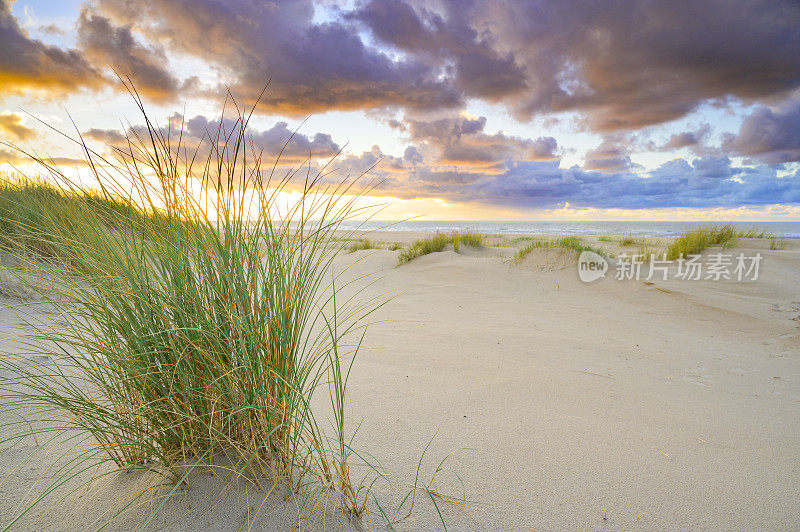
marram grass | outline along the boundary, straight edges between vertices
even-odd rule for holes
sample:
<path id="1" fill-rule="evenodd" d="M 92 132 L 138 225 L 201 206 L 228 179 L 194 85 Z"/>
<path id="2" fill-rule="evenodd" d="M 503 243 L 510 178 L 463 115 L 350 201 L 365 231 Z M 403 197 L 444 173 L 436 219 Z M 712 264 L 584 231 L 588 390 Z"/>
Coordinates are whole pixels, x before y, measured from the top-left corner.
<path id="1" fill-rule="evenodd" d="M 574 251 L 578 253 L 585 251 L 591 251 L 607 258 L 608 254 L 604 249 L 594 247 L 586 243 L 583 239 L 573 236 L 564 237 L 549 239 L 536 239 L 527 244 L 516 253 L 515 260 L 519 261 L 523 259 L 536 249 L 565 249 Z"/>
<path id="2" fill-rule="evenodd" d="M 699 253 L 709 246 L 720 246 L 724 248 L 735 247 L 737 238 L 770 238 L 766 232 L 753 229 L 746 231 L 739 231 L 731 223 L 722 225 L 709 225 L 686 231 L 677 237 L 669 246 L 667 250 L 667 259 L 671 260 Z"/>
<path id="3" fill-rule="evenodd" d="M 28 438 L 89 436 L 35 499 L 4 525 L 14 525 L 45 496 L 75 476 L 110 462 L 120 468 L 145 467 L 165 472 L 176 481 L 170 495 L 195 467 L 207 465 L 216 455 L 232 456 L 238 472 L 298 494 L 307 505 L 312 492 L 334 497 L 349 515 L 365 512 L 369 490 L 351 481 L 348 463 L 351 439 L 345 432 L 347 381 L 363 332 L 362 319 L 373 309 L 344 300 L 330 266 L 343 245 L 332 238 L 340 223 L 354 213 L 351 184 L 323 184 L 320 173 L 299 179 L 300 199 L 285 206 L 279 193 L 297 185 L 297 173 L 276 178 L 247 147 L 247 117 L 241 114 L 234 130 L 212 133 L 205 147 L 181 147 L 179 132 L 157 128 L 145 117 L 147 129 L 142 137 L 131 135 L 129 148 L 110 162 L 83 145 L 95 180 L 105 185 L 98 191 L 87 191 L 39 158 L 59 187 L 26 182 L 7 183 L 0 188 L 2 246 L 20 256 L 38 254 L 55 260 L 35 263 L 27 272 L 55 319 L 41 324 L 28 348 L 49 361 L 33 364 L 29 356 L 0 355 L 0 402 L 10 434 L 3 446 Z M 332 419 L 319 419 L 311 399 L 320 393 L 328 397 Z"/>
<path id="4" fill-rule="evenodd" d="M 442 232 L 436 233 L 428 237 L 417 240 L 410 244 L 408 248 L 402 251 L 399 260 L 400 265 L 406 263 L 414 259 L 431 253 L 443 251 L 447 245 L 452 245 L 455 252 L 459 253 L 462 244 L 474 247 L 481 247 L 483 244 L 483 235 L 477 232 L 465 231 L 454 231 L 449 233 Z"/>

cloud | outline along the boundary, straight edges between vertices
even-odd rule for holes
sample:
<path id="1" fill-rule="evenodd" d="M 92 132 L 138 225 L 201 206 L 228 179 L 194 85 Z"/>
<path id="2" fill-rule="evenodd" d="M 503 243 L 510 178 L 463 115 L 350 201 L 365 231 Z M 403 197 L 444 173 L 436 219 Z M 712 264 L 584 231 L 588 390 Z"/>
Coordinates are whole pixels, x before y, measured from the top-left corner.
<path id="1" fill-rule="evenodd" d="M 739 99 L 748 103 L 780 101 L 800 87 L 800 4 L 790 0 L 712 0 L 687 4 L 666 0 L 610 0 L 585 4 L 539 0 L 440 0 L 434 3 L 408 0 L 368 0 L 354 3 L 320 3 L 309 0 L 284 2 L 197 0 L 92 0 L 84 6 L 77 27 L 79 50 L 63 50 L 28 38 L 12 15 L 7 0 L 0 0 L 0 78 L 17 93 L 31 87 L 73 90 L 83 86 L 97 88 L 108 82 L 99 74 L 109 65 L 132 78 L 149 97 L 172 101 L 189 88 L 209 97 L 221 97 L 226 83 L 240 100 L 249 104 L 271 78 L 259 112 L 298 115 L 335 110 L 456 110 L 472 99 L 504 105 L 519 120 L 566 111 L 580 114 L 584 126 L 598 132 L 634 130 L 680 118 L 704 103 Z M 183 57 L 198 60 L 219 76 L 219 86 L 201 86 L 189 76 L 182 80 L 168 64 Z M 689 133 L 673 141 L 676 146 L 693 142 Z"/>
<path id="2" fill-rule="evenodd" d="M 444 167 L 457 167 L 463 171 L 498 173 L 504 171 L 507 162 L 513 160 L 553 160 L 559 157 L 557 153 L 558 146 L 554 137 L 540 137 L 536 139 L 530 139 L 507 135 L 501 131 L 491 134 L 484 132 L 487 120 L 485 117 L 461 116 L 432 119 L 404 118 L 401 129 L 406 132 L 418 152 L 425 155 L 429 165 Z"/>
<path id="3" fill-rule="evenodd" d="M 689 148 L 697 152 L 706 151 L 705 144 L 711 132 L 711 128 L 709 124 L 704 124 L 693 131 L 686 131 L 670 135 L 669 139 L 662 145 L 656 148 L 659 151 L 671 151 L 685 148 Z"/>
<path id="4" fill-rule="evenodd" d="M 740 155 L 747 156 L 768 164 L 775 164 L 800 161 L 800 98 L 790 102 L 782 109 L 775 110 L 765 107 L 759 107 L 746 117 L 737 135 L 727 135 L 723 142 L 723 149 Z"/>
<path id="5" fill-rule="evenodd" d="M 107 129 L 91 128 L 91 129 L 84 131 L 82 135 L 86 138 L 92 139 L 108 145 L 113 145 L 118 147 L 122 147 L 127 143 L 125 135 L 121 132 L 116 130 Z"/>
<path id="6" fill-rule="evenodd" d="M 668 162 L 646 175 L 629 172 L 606 174 L 575 167 L 563 169 L 552 163 L 540 162 L 521 163 L 513 167 L 505 174 L 479 183 L 462 191 L 460 197 L 519 207 L 555 208 L 567 204 L 577 207 L 628 209 L 661 208 L 707 208 L 800 203 L 800 172 L 792 176 L 778 177 L 774 168 L 767 166 L 751 167 L 733 167 L 729 158 L 703 157 L 690 162 L 680 159 Z"/>
<path id="7" fill-rule="evenodd" d="M 370 150 L 358 155 L 353 154 L 341 158 L 340 167 L 352 175 L 374 167 L 370 173 L 383 180 L 378 188 L 385 194 L 406 199 L 434 197 L 456 202 L 469 202 L 516 208 L 560 208 L 568 204 L 573 207 L 612 209 L 679 208 L 711 208 L 800 203 L 800 171 L 788 176 L 778 176 L 776 167 L 764 165 L 754 167 L 734 166 L 729 157 L 708 155 L 689 161 L 683 158 L 674 159 L 649 172 L 631 164 L 626 156 L 607 149 L 607 159 L 622 159 L 618 162 L 602 164 L 592 159 L 600 170 L 577 166 L 562 168 L 559 160 L 542 161 L 509 159 L 493 174 L 472 166 L 444 166 L 438 163 L 435 152 L 421 150 L 413 146 L 407 148 L 402 157 L 385 156 L 377 145 Z"/>
<path id="8" fill-rule="evenodd" d="M 192 80 L 182 83 L 171 73 L 165 52 L 160 45 L 143 46 L 135 39 L 129 26 L 116 26 L 107 18 L 90 12 L 84 7 L 78 19 L 78 27 L 79 45 L 87 58 L 95 64 L 111 67 L 120 75 L 131 80 L 136 88 L 142 95 L 158 101 L 175 99 L 186 86 L 191 84 Z"/>
<path id="9" fill-rule="evenodd" d="M 495 36 L 497 49 L 513 52 L 516 61 L 525 67 L 527 90 L 522 94 L 508 95 L 506 102 L 519 118 L 527 118 L 537 113 L 572 110 L 585 113 L 588 126 L 597 131 L 635 129 L 676 119 L 694 110 L 704 101 L 734 97 L 748 101 L 785 95 L 800 85 L 800 36 L 796 29 L 800 20 L 800 4 L 786 0 L 745 0 L 678 3 L 668 0 L 580 3 L 519 0 L 506 2 L 479 2 L 474 4 L 471 20 Z"/>
<path id="10" fill-rule="evenodd" d="M 296 165 L 307 160 L 326 159 L 334 157 L 339 151 L 339 147 L 327 133 L 317 133 L 312 136 L 290 130 L 286 122 L 278 122 L 268 129 L 260 130 L 254 127 L 248 127 L 246 135 L 247 140 L 246 149 L 252 156 L 261 155 L 263 164 L 271 166 L 280 154 L 281 165 Z M 239 122 L 232 119 L 209 119 L 201 115 L 186 119 L 177 113 L 169 117 L 169 129 L 166 125 L 157 129 L 163 138 L 181 139 L 181 147 L 191 151 L 198 150 L 196 161 L 203 161 L 210 153 L 213 139 L 219 138 L 218 132 L 223 131 L 222 138 L 228 137 L 239 129 Z M 128 137 L 145 139 L 150 138 L 144 126 L 136 125 L 123 132 L 118 130 L 93 128 L 83 132 L 83 136 L 121 150 L 128 152 Z M 234 140 L 230 140 L 228 146 L 232 148 Z M 221 141 L 220 150 L 226 142 Z"/>
<path id="11" fill-rule="evenodd" d="M 466 97 L 475 97 L 491 101 L 499 101 L 511 94 L 522 92 L 526 89 L 525 71 L 516 62 L 512 53 L 498 51 L 494 46 L 494 37 L 474 26 L 470 18 L 473 10 L 473 2 L 445 2 L 441 4 L 441 13 L 419 6 L 412 7 L 409 3 L 399 0 L 372 0 L 361 6 L 348 16 L 364 24 L 381 43 L 413 55 L 433 68 L 439 68 L 444 64 L 453 82 Z"/>
<path id="12" fill-rule="evenodd" d="M 28 127 L 23 124 L 23 117 L 13 112 L 5 111 L 7 112 L 0 113 L 0 133 L 14 140 L 23 141 L 28 140 L 36 135 L 36 131 L 33 129 Z"/>
<path id="13" fill-rule="evenodd" d="M 271 78 L 270 88 L 261 100 L 260 111 L 297 115 L 334 110 L 370 109 L 391 106 L 428 109 L 454 106 L 461 103 L 461 95 L 445 80 L 441 79 L 439 68 L 433 68 L 415 57 L 395 58 L 381 50 L 367 45 L 349 22 L 340 17 L 321 23 L 314 22 L 315 5 L 311 0 L 287 2 L 244 1 L 225 3 L 214 0 L 144 0 L 134 5 L 122 0 L 97 0 L 91 10 L 141 34 L 151 43 L 158 43 L 175 54 L 183 54 L 201 59 L 220 72 L 233 91 L 242 101 L 252 102 Z M 212 96 L 220 96 L 217 87 Z"/>
<path id="14" fill-rule="evenodd" d="M 104 84 L 97 69 L 91 65 L 80 51 L 47 45 L 38 40 L 30 39 L 11 12 L 9 0 L 0 0 L 0 83 L 5 94 L 13 93 L 22 94 L 32 89 L 50 94 L 58 94 L 64 91 L 75 91 L 81 88 L 98 88 Z"/>
<path id="15" fill-rule="evenodd" d="M 604 172 L 618 172 L 629 169 L 634 167 L 629 154 L 629 149 L 630 141 L 629 137 L 617 134 L 608 134 L 598 147 L 587 152 L 585 156 L 585 168 L 592 170 L 598 170 Z"/>
<path id="16" fill-rule="evenodd" d="M 0 148 L 0 164 L 4 163 L 14 165 L 26 163 L 32 163 L 36 162 L 30 157 L 21 152 L 14 150 L 8 150 Z M 36 155 L 43 162 L 48 165 L 55 166 L 79 166 L 83 167 L 88 166 L 85 160 L 81 159 L 63 156 L 52 157 L 48 157 Z"/>

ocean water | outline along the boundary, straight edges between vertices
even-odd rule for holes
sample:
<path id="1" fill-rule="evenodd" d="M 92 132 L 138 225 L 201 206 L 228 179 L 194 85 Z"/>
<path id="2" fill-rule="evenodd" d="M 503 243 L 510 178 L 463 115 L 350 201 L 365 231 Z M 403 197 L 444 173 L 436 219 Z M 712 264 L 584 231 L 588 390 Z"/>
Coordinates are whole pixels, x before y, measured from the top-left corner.
<path id="1" fill-rule="evenodd" d="M 534 234 L 557 235 L 626 235 L 659 237 L 676 236 L 688 229 L 709 225 L 722 225 L 721 222 L 638 221 L 423 221 L 417 220 L 398 222 L 373 220 L 366 222 L 349 222 L 345 228 L 354 228 L 361 223 L 361 230 L 401 231 L 418 232 L 457 231 L 468 230 L 496 234 Z M 773 236 L 789 238 L 800 238 L 800 221 L 796 222 L 734 222 L 735 227 L 743 231 L 751 230 L 764 231 Z"/>

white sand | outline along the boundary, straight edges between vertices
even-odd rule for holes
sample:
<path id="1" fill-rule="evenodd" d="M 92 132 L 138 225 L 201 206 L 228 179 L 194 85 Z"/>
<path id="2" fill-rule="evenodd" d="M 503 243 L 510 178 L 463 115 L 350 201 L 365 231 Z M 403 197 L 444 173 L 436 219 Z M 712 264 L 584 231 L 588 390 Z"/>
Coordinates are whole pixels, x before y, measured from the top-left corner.
<path id="1" fill-rule="evenodd" d="M 376 314 L 351 377 L 352 423 L 363 421 L 354 443 L 398 476 L 391 494 L 381 483 L 376 490 L 387 509 L 397 505 L 428 441 L 436 435 L 425 457 L 420 480 L 427 482 L 440 459 L 455 450 L 436 484 L 443 492 L 469 499 L 465 511 L 438 500 L 450 530 L 588 529 L 783 529 L 800 527 L 800 290 L 800 242 L 790 240 L 785 251 L 769 251 L 764 240 L 743 240 L 733 253 L 759 248 L 764 257 L 759 281 L 750 283 L 699 281 L 616 282 L 608 279 L 589 285 L 579 282 L 575 266 L 566 260 L 563 269 L 547 268 L 553 257 L 535 254 L 520 265 L 509 263 L 512 247 L 431 254 L 396 268 L 398 252 L 366 250 L 340 257 L 338 268 L 357 262 L 348 275 L 382 272 L 364 296 L 390 293 L 396 297 Z M 250 507 L 258 508 L 264 493 L 239 483 L 220 496 L 220 479 L 201 474 L 164 506 L 151 528 L 237 530 Z M 62 502 L 52 498 L 48 511 L 35 513 L 20 529 L 81 529 L 104 522 L 98 515 L 142 487 L 147 479 L 124 475 Z M 0 483 L 0 525 L 24 498 L 29 482 L 42 473 L 53 453 L 29 443 L 0 449 Z M 293 503 L 271 497 L 253 529 L 289 530 L 296 512 Z M 441 529 L 433 503 L 420 492 L 413 516 L 396 526 L 402 530 Z M 15 349 L 13 335 L 21 329 L 5 298 L 0 316 L 4 351 Z M 109 526 L 113 529 L 130 529 L 147 516 L 151 505 L 129 512 Z M 420 235 L 368 234 L 374 240 L 409 240 Z M 33 450 L 40 451 L 33 461 L 18 471 L 12 469 Z M 337 529 L 342 523 L 330 516 L 316 528 Z"/>

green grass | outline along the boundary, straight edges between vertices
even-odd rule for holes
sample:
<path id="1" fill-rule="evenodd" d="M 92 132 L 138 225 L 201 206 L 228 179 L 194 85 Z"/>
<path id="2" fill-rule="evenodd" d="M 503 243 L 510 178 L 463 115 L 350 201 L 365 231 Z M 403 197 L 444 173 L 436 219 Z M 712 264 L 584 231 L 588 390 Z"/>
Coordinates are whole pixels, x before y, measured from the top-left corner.
<path id="1" fill-rule="evenodd" d="M 645 238 L 635 237 L 628 235 L 629 236 L 620 237 L 617 241 L 619 245 L 624 247 L 645 246 L 647 245 L 647 241 Z"/>
<path id="2" fill-rule="evenodd" d="M 447 233 L 437 233 L 428 237 L 415 241 L 406 249 L 400 254 L 399 263 L 403 264 L 421 256 L 436 252 L 440 252 L 444 250 L 446 246 L 453 245 L 454 252 L 459 253 L 462 244 L 474 247 L 481 247 L 483 244 L 483 235 L 476 232 L 451 232 Z"/>
<path id="3" fill-rule="evenodd" d="M 70 253 L 65 247 L 65 243 L 59 235 L 68 234 L 82 234 L 82 218 L 90 214 L 93 222 L 115 233 L 123 231 L 139 233 L 145 223 L 155 228 L 164 221 L 162 211 L 147 211 L 121 197 L 93 190 L 79 190 L 74 187 L 60 186 L 41 178 L 30 179 L 20 175 L 12 175 L 0 180 L 0 249 L 19 254 L 28 254 L 40 258 L 64 261 L 77 259 L 74 253 Z"/>
<path id="4" fill-rule="evenodd" d="M 375 249 L 379 247 L 368 239 L 364 238 L 365 239 L 359 239 L 352 242 L 348 249 L 350 253 L 362 250 Z"/>
<path id="5" fill-rule="evenodd" d="M 604 242 L 612 243 L 616 243 L 623 247 L 640 247 L 648 245 L 648 239 L 640 237 L 635 237 L 631 235 L 619 237 L 603 236 L 599 237 L 599 241 Z"/>
<path id="6" fill-rule="evenodd" d="M 769 249 L 772 250 L 784 250 L 786 246 L 786 244 L 785 240 L 775 237 L 771 237 L 770 240 L 770 245 Z"/>
<path id="7" fill-rule="evenodd" d="M 5 446 L 36 437 L 68 445 L 60 465 L 31 488 L 34 498 L 17 516 L 2 516 L 11 527 L 48 494 L 82 472 L 143 468 L 158 470 L 172 480 L 172 489 L 142 525 L 146 525 L 195 468 L 212 468 L 215 455 L 232 456 L 236 474 L 255 479 L 271 493 L 283 486 L 297 498 L 299 508 L 316 508 L 320 497 L 334 499 L 350 516 L 364 513 L 370 489 L 350 480 L 351 437 L 347 432 L 345 401 L 350 370 L 363 337 L 363 318 L 374 309 L 344 298 L 330 264 L 344 246 L 332 237 L 353 211 L 356 192 L 349 183 L 323 185 L 320 176 L 274 178 L 246 148 L 246 116 L 240 115 L 234 131 L 220 131 L 203 160 L 188 163 L 176 135 L 168 137 L 144 115 L 148 128 L 145 136 L 130 138 L 130 152 L 117 154 L 119 161 L 107 161 L 84 146 L 102 190 L 81 189 L 58 170 L 39 160 L 62 184 L 55 187 L 25 180 L 0 186 L 0 232 L 4 248 L 29 263 L 24 275 L 34 275 L 52 321 L 36 322 L 37 334 L 29 340 L 31 353 L 49 357 L 50 363 L 30 364 L 29 353 L 0 355 L 0 410 L 10 436 L 0 443 Z M 300 199 L 287 207 L 277 199 L 299 185 Z M 320 418 L 315 407 L 318 396 L 327 397 L 329 416 Z M 32 255 L 50 260 L 30 263 Z M 199 192 L 194 183 L 208 186 Z"/>
<path id="8" fill-rule="evenodd" d="M 736 247 L 736 238 L 770 238 L 766 232 L 753 229 L 746 231 L 737 231 L 733 224 L 726 224 L 722 225 L 709 225 L 686 231 L 676 238 L 669 246 L 667 250 L 667 259 L 671 260 L 699 253 L 707 247 L 718 246 L 725 248 Z"/>
<path id="9" fill-rule="evenodd" d="M 580 253 L 584 251 L 590 251 L 602 256 L 607 257 L 608 253 L 604 250 L 592 246 L 586 243 L 583 239 L 573 236 L 569 236 L 551 239 L 541 239 L 535 240 L 519 250 L 514 258 L 518 261 L 523 259 L 536 249 L 562 249 L 571 250 Z"/>
<path id="10" fill-rule="evenodd" d="M 395 251 L 400 250 L 404 248 L 404 244 L 399 242 L 393 242 L 388 246 L 388 250 L 393 251 Z"/>

